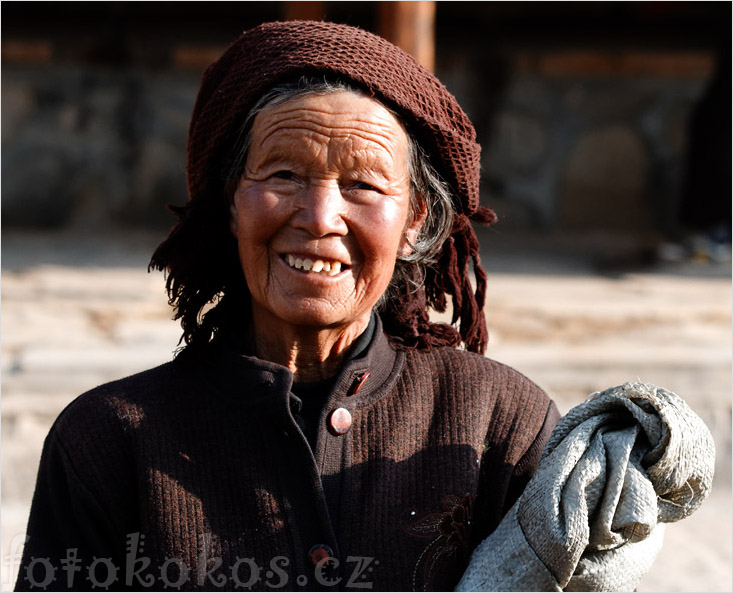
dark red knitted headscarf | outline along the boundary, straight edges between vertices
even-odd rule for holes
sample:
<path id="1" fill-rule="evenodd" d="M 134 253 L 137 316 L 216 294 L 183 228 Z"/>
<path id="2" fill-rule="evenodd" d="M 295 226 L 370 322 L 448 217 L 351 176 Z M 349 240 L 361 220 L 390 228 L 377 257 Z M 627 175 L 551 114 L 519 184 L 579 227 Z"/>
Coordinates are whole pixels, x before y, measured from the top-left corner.
<path id="1" fill-rule="evenodd" d="M 223 172 L 234 154 L 245 116 L 263 94 L 277 84 L 304 75 L 323 74 L 351 81 L 397 113 L 428 155 L 436 170 L 452 190 L 456 212 L 453 230 L 442 249 L 437 266 L 427 272 L 423 288 L 416 293 L 407 286 L 397 288 L 400 298 L 390 302 L 382 313 L 385 329 L 395 344 L 403 348 L 423 348 L 464 343 L 469 350 L 483 353 L 488 337 L 483 312 L 486 278 L 479 261 L 477 239 L 468 219 L 487 225 L 495 220 L 494 212 L 479 205 L 480 150 L 473 125 L 448 90 L 410 55 L 380 37 L 354 27 L 326 22 L 295 21 L 264 24 L 243 33 L 204 73 L 189 129 L 187 178 L 190 202 L 177 210 L 181 220 L 154 255 L 150 267 L 168 271 L 168 291 L 183 326 L 186 343 L 196 342 L 197 333 L 208 339 L 217 328 L 217 314 L 208 313 L 209 322 L 199 323 L 200 308 L 235 284 L 231 269 L 236 247 L 225 257 L 220 249 L 230 249 L 232 238 L 210 236 L 212 224 L 227 236 L 230 223 Z M 459 322 L 459 328 L 429 322 L 427 306 L 444 312 L 447 294 L 452 298 L 453 324 Z M 197 260 L 207 273 L 191 271 Z M 476 289 L 471 286 L 470 265 L 474 268 Z"/>

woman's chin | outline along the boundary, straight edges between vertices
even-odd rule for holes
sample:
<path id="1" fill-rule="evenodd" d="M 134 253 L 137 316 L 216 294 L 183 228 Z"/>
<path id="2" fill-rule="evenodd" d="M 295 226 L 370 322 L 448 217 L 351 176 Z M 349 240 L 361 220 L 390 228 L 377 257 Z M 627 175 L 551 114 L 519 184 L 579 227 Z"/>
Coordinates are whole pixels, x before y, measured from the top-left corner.
<path id="1" fill-rule="evenodd" d="M 309 329 L 306 331 L 321 329 L 325 330 L 348 326 L 354 323 L 358 323 L 371 314 L 371 307 L 364 311 L 346 311 L 330 306 L 326 303 L 318 302 L 314 303 L 310 299 L 280 303 L 276 306 L 269 302 L 265 312 L 255 310 L 254 315 L 255 325 L 259 321 L 270 326 L 273 331 L 285 331 L 289 328 L 296 330 Z"/>

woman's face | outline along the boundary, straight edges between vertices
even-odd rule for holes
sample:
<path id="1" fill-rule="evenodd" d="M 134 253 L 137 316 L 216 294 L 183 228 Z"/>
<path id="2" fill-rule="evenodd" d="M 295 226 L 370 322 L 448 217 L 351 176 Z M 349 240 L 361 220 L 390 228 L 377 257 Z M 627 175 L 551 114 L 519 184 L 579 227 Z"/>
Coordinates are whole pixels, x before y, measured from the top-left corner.
<path id="1" fill-rule="evenodd" d="M 377 101 L 351 92 L 338 92 L 325 95 L 302 95 L 262 110 L 254 119 L 251 142 L 243 174 L 232 203 L 232 227 L 238 242 L 239 256 L 253 302 L 253 314 L 256 326 L 277 330 L 278 324 L 339 329 L 357 323 L 366 326 L 370 312 L 389 284 L 398 254 L 407 250 L 405 236 L 414 241 L 422 221 L 408 221 L 410 186 L 407 158 L 408 144 L 406 133 L 396 118 Z"/>

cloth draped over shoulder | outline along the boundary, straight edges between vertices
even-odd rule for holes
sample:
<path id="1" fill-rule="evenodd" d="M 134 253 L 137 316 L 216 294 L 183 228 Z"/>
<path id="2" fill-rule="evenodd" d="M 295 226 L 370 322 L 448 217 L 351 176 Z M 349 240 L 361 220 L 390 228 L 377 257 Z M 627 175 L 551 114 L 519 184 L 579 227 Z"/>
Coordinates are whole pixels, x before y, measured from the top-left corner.
<path id="1" fill-rule="evenodd" d="M 693 513 L 709 493 L 713 477 L 715 452 L 710 432 L 701 420 L 676 393 L 638 381 L 595 393 L 560 420 L 547 443 L 537 471 L 524 492 L 496 530 L 476 548 L 456 591 L 597 591 L 634 590 L 652 564 L 662 544 L 663 524 L 677 521 Z"/>

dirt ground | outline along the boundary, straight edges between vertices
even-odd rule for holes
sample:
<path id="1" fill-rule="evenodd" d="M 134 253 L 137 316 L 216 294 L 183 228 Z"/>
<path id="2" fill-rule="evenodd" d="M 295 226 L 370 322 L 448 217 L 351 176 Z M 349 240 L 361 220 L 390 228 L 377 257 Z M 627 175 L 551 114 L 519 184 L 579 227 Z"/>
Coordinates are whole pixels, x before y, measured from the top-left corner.
<path id="1" fill-rule="evenodd" d="M 521 241 L 482 236 L 482 257 L 489 272 L 487 312 L 491 337 L 487 355 L 518 368 L 548 391 L 564 413 L 590 393 L 629 380 L 643 379 L 666 387 L 683 396 L 712 429 L 718 453 L 713 493 L 694 516 L 667 528 L 664 547 L 654 567 L 642 582 L 639 591 L 730 591 L 732 586 L 731 515 L 731 264 L 692 263 L 678 266 L 647 266 L 627 257 L 631 251 L 616 240 L 580 244 L 558 236 L 549 250 L 546 238 L 525 238 Z M 1 467 L 2 523 L 0 533 L 3 591 L 12 587 L 43 439 L 56 416 L 73 397 L 100 383 L 148 368 L 171 358 L 180 334 L 177 324 L 171 321 L 161 275 L 145 273 L 149 254 L 161 236 L 138 232 L 104 234 L 56 234 L 2 233 L 2 400 Z"/>

